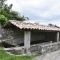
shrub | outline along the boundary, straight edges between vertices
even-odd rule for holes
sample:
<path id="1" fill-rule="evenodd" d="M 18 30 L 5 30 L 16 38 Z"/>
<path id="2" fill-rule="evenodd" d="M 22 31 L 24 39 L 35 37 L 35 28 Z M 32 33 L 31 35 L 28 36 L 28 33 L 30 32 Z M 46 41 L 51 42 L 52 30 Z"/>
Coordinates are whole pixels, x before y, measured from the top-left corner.
<path id="1" fill-rule="evenodd" d="M 2 25 L 6 23 L 8 20 L 4 15 L 0 15 L 0 22 Z"/>

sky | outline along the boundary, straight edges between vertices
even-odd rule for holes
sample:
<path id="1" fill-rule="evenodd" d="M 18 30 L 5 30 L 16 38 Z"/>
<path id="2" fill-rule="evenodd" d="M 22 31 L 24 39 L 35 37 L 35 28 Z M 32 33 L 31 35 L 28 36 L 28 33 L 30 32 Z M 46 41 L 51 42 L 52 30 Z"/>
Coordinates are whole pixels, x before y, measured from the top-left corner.
<path id="1" fill-rule="evenodd" d="M 6 2 L 8 5 L 12 3 L 13 4 L 13 8 L 12 9 L 19 12 L 20 14 L 25 16 L 29 18 L 31 22 L 32 21 L 37 22 L 44 24 L 49 24 L 50 23 L 55 24 L 59 26 L 60 26 L 60 0 L 7 0 L 7 2 Z"/>

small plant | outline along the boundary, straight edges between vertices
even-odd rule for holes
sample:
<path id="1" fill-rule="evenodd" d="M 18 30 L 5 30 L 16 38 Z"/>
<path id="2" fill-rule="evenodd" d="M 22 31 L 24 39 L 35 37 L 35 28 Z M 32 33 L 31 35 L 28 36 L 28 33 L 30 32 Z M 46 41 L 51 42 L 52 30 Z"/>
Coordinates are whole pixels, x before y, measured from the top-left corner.
<path id="1" fill-rule="evenodd" d="M 0 15 L 0 22 L 2 25 L 6 23 L 8 20 L 4 15 Z"/>

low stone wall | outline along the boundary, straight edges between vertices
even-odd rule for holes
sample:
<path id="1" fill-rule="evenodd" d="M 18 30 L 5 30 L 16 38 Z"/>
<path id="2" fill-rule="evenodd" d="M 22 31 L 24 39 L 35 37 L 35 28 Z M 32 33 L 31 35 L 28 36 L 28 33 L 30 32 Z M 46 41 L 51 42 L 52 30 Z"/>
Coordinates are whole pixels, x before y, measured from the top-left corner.
<path id="1" fill-rule="evenodd" d="M 47 43 L 43 44 L 45 43 L 41 44 L 36 44 L 31 46 L 30 49 L 31 53 L 35 53 L 36 52 L 41 53 L 45 53 L 52 52 L 58 50 L 60 50 L 60 42 L 51 43 L 53 42 L 49 43 Z"/>
<path id="2" fill-rule="evenodd" d="M 25 47 L 16 47 L 12 48 L 5 48 L 3 49 L 12 54 L 19 55 L 26 54 L 26 52 L 24 48 Z"/>
<path id="3" fill-rule="evenodd" d="M 55 51 L 60 50 L 60 42 L 54 42 L 56 43 L 49 42 L 51 43 L 45 43 L 32 45 L 31 46 L 29 50 L 30 50 L 31 54 L 39 53 L 43 53 L 42 54 Z M 26 49 L 23 47 L 16 47 L 12 48 L 5 48 L 3 49 L 13 54 L 18 55 L 26 54 Z"/>
<path id="4" fill-rule="evenodd" d="M 51 52 L 55 51 L 60 50 L 60 42 L 54 42 L 56 43 L 52 43 L 44 45 L 41 46 L 42 50 L 40 51 L 43 53 Z"/>

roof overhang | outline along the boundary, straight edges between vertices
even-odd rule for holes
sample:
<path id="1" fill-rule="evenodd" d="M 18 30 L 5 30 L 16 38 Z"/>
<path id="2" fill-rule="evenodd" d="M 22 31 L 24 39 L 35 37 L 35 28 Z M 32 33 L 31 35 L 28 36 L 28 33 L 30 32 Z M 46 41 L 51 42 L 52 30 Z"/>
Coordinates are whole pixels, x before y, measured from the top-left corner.
<path id="1" fill-rule="evenodd" d="M 2 27 L 6 27 L 12 25 L 13 25 L 20 29 L 22 29 L 26 30 L 24 29 L 29 30 L 29 29 L 32 30 L 37 30 L 50 31 L 60 31 L 60 28 L 48 26 L 38 24 L 32 23 L 27 23 L 24 21 L 18 21 L 14 20 L 10 20 Z"/>

